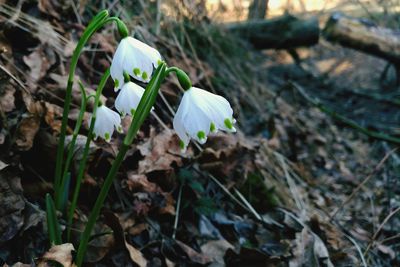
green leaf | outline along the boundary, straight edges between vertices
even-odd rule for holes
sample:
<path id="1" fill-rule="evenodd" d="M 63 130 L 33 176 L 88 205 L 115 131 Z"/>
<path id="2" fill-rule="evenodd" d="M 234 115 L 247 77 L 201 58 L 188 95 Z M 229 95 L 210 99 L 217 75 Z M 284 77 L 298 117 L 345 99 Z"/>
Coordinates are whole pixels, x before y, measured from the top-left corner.
<path id="1" fill-rule="evenodd" d="M 203 193 L 205 190 L 202 184 L 198 182 L 193 180 L 194 181 L 190 181 L 189 184 L 189 186 L 195 191 L 200 192 L 198 193 Z"/>
<path id="2" fill-rule="evenodd" d="M 199 214 L 206 215 L 210 215 L 216 212 L 217 210 L 216 204 L 215 203 L 213 199 L 209 197 L 203 197 L 199 199 L 194 203 L 194 211 L 198 213 Z"/>
<path id="3" fill-rule="evenodd" d="M 46 194 L 46 207 L 47 223 L 48 227 L 49 237 L 51 244 L 56 245 L 58 245 L 62 243 L 61 236 L 61 230 L 57 219 L 55 206 L 52 198 L 50 194 Z"/>

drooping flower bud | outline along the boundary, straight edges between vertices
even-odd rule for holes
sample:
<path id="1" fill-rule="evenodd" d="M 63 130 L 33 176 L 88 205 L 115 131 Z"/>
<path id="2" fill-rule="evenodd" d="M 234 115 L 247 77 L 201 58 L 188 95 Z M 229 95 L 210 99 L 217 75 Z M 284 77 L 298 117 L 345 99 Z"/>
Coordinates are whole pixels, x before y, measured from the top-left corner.
<path id="1" fill-rule="evenodd" d="M 193 87 L 190 79 L 188 75 L 183 71 L 179 69 L 178 68 L 175 72 L 177 76 L 179 82 L 182 88 L 186 91 Z"/>
<path id="2" fill-rule="evenodd" d="M 124 38 L 129 36 L 129 31 L 126 25 L 122 20 L 118 19 L 117 20 L 116 22 L 119 33 L 121 36 L 121 38 Z"/>
<path id="3" fill-rule="evenodd" d="M 230 132 L 237 132 L 233 125 L 236 121 L 233 117 L 233 111 L 228 101 L 221 96 L 213 94 L 202 89 L 191 87 L 184 94 L 173 121 L 173 127 L 181 140 L 180 145 L 182 150 L 185 150 L 191 138 L 196 140 L 201 143 L 205 143 L 209 133 L 218 131 L 219 129 Z"/>
<path id="4" fill-rule="evenodd" d="M 110 141 L 114 131 L 114 127 L 118 132 L 122 132 L 121 119 L 118 113 L 110 109 L 104 105 L 102 105 L 97 108 L 96 113 L 96 118 L 94 126 L 93 131 L 95 138 L 100 137 L 104 139 L 108 142 Z"/>

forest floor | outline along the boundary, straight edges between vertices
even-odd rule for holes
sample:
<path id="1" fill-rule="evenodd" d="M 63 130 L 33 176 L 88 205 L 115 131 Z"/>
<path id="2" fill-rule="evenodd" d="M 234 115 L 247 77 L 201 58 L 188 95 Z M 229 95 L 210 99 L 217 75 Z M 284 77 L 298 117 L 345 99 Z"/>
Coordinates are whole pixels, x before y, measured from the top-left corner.
<path id="1" fill-rule="evenodd" d="M 44 195 L 52 191 L 57 142 L 70 57 L 75 44 L 90 18 L 98 10 L 91 7 L 109 8 L 135 28 L 135 36 L 159 49 L 168 64 L 187 70 L 196 86 L 224 95 L 232 103 L 238 123 L 238 134 L 219 133 L 210 137 L 205 146 L 191 145 L 186 155 L 180 153 L 177 138 L 172 129 L 172 119 L 181 95 L 176 78 L 169 78 L 163 86 L 155 107 L 155 115 L 147 119 L 119 172 L 95 230 L 97 235 L 90 243 L 85 266 L 377 266 L 400 266 L 399 240 L 400 212 L 399 153 L 392 144 L 367 137 L 326 114 L 306 99 L 315 97 L 325 106 L 366 128 L 399 136 L 400 97 L 392 68 L 382 77 L 387 65 L 385 61 L 320 40 L 317 46 L 297 50 L 301 60 L 296 63 L 287 51 L 257 51 L 206 20 L 201 7 L 171 6 L 168 14 L 159 24 L 154 18 L 157 11 L 153 4 L 142 3 L 140 8 L 131 4 L 107 6 L 101 1 L 77 7 L 55 1 L 24 2 L 0 4 L 0 113 L 1 117 L 0 146 L 0 264 L 7 266 L 30 266 L 34 263 L 46 266 L 50 248 L 47 231 Z M 78 239 L 107 172 L 124 135 L 116 135 L 110 144 L 100 141 L 93 142 L 73 228 L 73 246 L 77 249 Z M 106 27 L 92 38 L 79 62 L 76 75 L 92 93 L 103 72 L 108 67 L 119 38 L 113 27 Z M 76 174 L 87 132 L 86 124 L 79 137 L 71 175 Z M 73 129 L 79 109 L 80 95 L 77 85 L 74 90 L 69 126 Z M 103 100 L 111 107 L 116 96 L 110 81 L 105 88 Z M 70 266 L 74 254 L 68 245 L 59 254 L 66 266 Z M 132 120 L 128 117 L 123 120 L 125 129 Z M 90 117 L 90 108 L 84 118 Z"/>

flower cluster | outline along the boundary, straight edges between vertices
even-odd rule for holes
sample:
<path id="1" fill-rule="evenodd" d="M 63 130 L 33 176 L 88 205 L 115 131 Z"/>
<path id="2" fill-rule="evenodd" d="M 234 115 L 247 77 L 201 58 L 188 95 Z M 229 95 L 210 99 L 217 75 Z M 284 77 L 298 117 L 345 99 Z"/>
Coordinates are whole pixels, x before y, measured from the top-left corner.
<path id="1" fill-rule="evenodd" d="M 122 39 L 118 46 L 113 58 L 110 69 L 110 73 L 115 85 L 115 91 L 120 91 L 115 102 L 115 108 L 118 110 L 119 114 L 103 105 L 102 104 L 97 108 L 95 124 L 93 129 L 95 137 L 100 137 L 110 142 L 115 127 L 118 132 L 122 132 L 121 120 L 120 116 L 130 115 L 133 116 L 144 92 L 144 88 L 130 81 L 129 76 L 137 80 L 144 82 L 148 82 L 154 69 L 161 61 L 161 55 L 157 50 L 138 40 L 129 36 Z"/>
<path id="2" fill-rule="evenodd" d="M 115 108 L 118 110 L 119 114 L 103 105 L 99 106 L 96 113 L 96 119 L 94 127 L 94 135 L 109 141 L 115 129 L 121 133 L 121 116 L 129 115 L 134 116 L 136 110 L 141 98 L 145 91 L 144 89 L 130 80 L 130 77 L 142 82 L 149 82 L 151 78 L 153 71 L 162 61 L 160 53 L 155 49 L 134 38 L 128 36 L 123 38 L 117 48 L 111 64 L 110 73 L 115 85 L 114 90 L 119 92 L 115 102 Z M 201 143 L 205 143 L 209 134 L 221 130 L 231 132 L 235 132 L 236 130 L 233 125 L 236 121 L 233 117 L 233 111 L 228 101 L 222 97 L 192 86 L 189 77 L 182 71 L 173 67 L 170 72 L 175 71 L 181 85 L 185 91 L 173 121 L 173 126 L 180 139 L 180 147 L 184 151 L 187 147 L 191 138 Z"/>

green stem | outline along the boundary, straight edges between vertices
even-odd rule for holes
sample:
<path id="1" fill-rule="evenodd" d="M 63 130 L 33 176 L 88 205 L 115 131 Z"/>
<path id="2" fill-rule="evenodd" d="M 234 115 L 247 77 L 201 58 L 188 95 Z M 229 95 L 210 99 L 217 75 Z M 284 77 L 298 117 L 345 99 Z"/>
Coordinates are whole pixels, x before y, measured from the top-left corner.
<path id="1" fill-rule="evenodd" d="M 68 215 L 67 232 L 67 241 L 70 241 L 71 230 L 73 218 L 77 204 L 79 196 L 80 189 L 84 174 L 88 155 L 93 134 L 93 130 L 96 117 L 96 113 L 97 109 L 103 89 L 107 81 L 110 76 L 110 71 L 109 67 L 103 75 L 97 88 L 95 98 L 91 121 L 90 122 L 89 131 L 87 137 L 86 143 L 84 149 L 82 158 L 79 165 L 79 170 L 77 178 L 72 201 L 70 207 Z"/>
<path id="2" fill-rule="evenodd" d="M 87 99 L 85 90 L 81 82 L 79 82 L 80 87 L 82 95 L 81 102 L 81 106 L 77 121 L 75 127 L 71 141 L 70 141 L 68 153 L 60 186 L 55 189 L 59 191 L 56 193 L 57 199 L 55 200 L 56 204 L 56 209 L 58 210 L 62 209 L 63 211 L 66 203 L 62 203 L 63 195 L 61 192 L 65 191 L 65 187 L 69 168 L 74 152 L 75 145 L 80 129 L 82 125 L 83 118 L 86 110 L 87 103 Z"/>
<path id="3" fill-rule="evenodd" d="M 76 47 L 74 51 L 72 56 L 68 79 L 66 91 L 66 95 L 64 103 L 64 107 L 60 135 L 57 151 L 56 160 L 56 165 L 54 186 L 57 192 L 61 182 L 62 169 L 62 165 L 64 150 L 65 138 L 67 126 L 69 110 L 70 110 L 70 104 L 72 96 L 72 89 L 74 78 L 75 71 L 79 57 L 82 51 L 84 46 L 90 38 L 100 27 L 104 25 L 104 22 L 108 16 L 108 12 L 106 10 L 99 13 L 93 19 L 85 30 Z M 56 195 L 56 200 L 58 197 Z"/>
<path id="4" fill-rule="evenodd" d="M 82 51 L 84 46 L 94 33 L 106 24 L 112 22 L 120 23 L 122 21 L 116 17 L 111 17 L 107 18 L 108 14 L 107 12 L 104 13 L 107 15 L 100 18 L 99 15 L 96 16 L 89 25 L 84 32 L 75 49 L 72 57 L 71 62 L 67 86 L 66 90 L 66 94 L 63 113 L 62 124 L 60 133 L 60 137 L 57 150 L 56 163 L 55 180 L 54 185 L 56 193 L 61 194 L 60 189 L 62 177 L 62 172 L 63 166 L 62 166 L 64 151 L 65 138 L 71 99 L 72 97 L 72 86 L 73 86 L 75 70 L 77 65 L 78 59 Z M 57 200 L 60 196 L 56 195 L 55 197 Z M 98 13 L 101 14 L 105 11 Z M 95 18 L 99 17 L 98 19 Z"/>
<path id="5" fill-rule="evenodd" d="M 150 112 L 155 100 L 162 82 L 166 75 L 165 71 L 166 67 L 165 63 L 161 63 L 155 72 L 140 101 L 132 123 L 121 147 L 106 178 L 90 215 L 84 231 L 81 238 L 76 258 L 76 265 L 79 267 L 82 265 L 91 233 L 93 229 L 109 190 L 120 166 L 121 166 L 123 160 L 140 127 Z"/>

